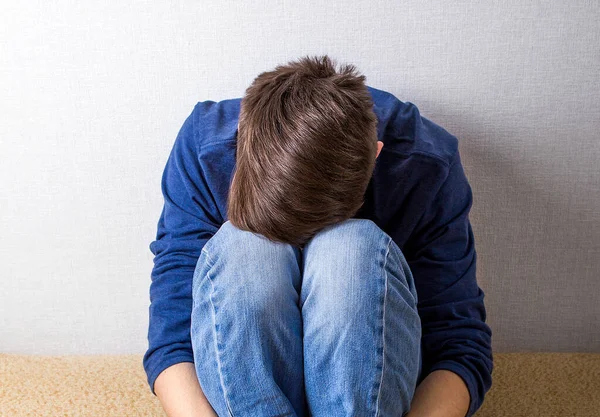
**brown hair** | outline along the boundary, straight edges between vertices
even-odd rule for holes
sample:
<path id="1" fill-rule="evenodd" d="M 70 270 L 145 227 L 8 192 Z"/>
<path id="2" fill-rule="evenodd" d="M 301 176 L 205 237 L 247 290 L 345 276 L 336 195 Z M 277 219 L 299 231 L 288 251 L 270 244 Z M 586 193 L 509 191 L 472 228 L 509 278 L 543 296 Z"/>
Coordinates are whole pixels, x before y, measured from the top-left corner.
<path id="1" fill-rule="evenodd" d="M 335 61 L 325 55 L 318 57 L 306 56 L 258 75 L 247 89 L 241 101 L 237 139 L 236 167 L 228 194 L 227 213 L 229 221 L 238 228 L 262 234 L 271 240 L 288 243 L 301 247 L 322 228 L 354 216 L 364 202 L 364 195 L 374 169 L 377 150 L 377 118 L 372 108 L 373 102 L 365 83 L 365 76 L 357 73 L 355 66 L 346 63 L 336 72 Z"/>

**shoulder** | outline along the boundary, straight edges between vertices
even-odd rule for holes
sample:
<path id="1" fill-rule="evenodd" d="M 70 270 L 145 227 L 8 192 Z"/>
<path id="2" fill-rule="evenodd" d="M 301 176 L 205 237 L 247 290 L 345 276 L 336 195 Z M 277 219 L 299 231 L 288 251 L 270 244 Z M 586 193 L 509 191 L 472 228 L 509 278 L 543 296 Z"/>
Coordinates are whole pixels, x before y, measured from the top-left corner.
<path id="1" fill-rule="evenodd" d="M 237 127 L 241 98 L 231 98 L 219 101 L 207 100 L 197 102 L 192 111 L 189 118 L 193 127 L 196 144 L 199 148 L 215 143 L 225 142 L 229 140 L 234 140 L 237 132 Z"/>
<path id="2" fill-rule="evenodd" d="M 373 109 L 378 119 L 378 140 L 383 141 L 385 153 L 393 153 L 403 158 L 410 157 L 435 159 L 448 167 L 455 158 L 458 150 L 458 139 L 444 128 L 433 121 L 423 116 L 416 105 L 408 101 L 402 101 L 391 93 L 371 86 L 367 86 L 373 100 Z M 235 140 L 240 109 L 241 97 L 235 97 L 219 101 L 207 100 L 197 102 L 190 116 L 194 131 L 195 140 L 198 147 Z"/>
<path id="3" fill-rule="evenodd" d="M 432 158 L 447 166 L 453 161 L 458 151 L 458 139 L 440 125 L 423 116 L 416 105 L 408 101 L 404 102 L 391 93 L 383 90 L 368 86 L 374 103 L 373 109 L 378 119 L 378 137 L 384 144 L 383 149 L 388 152 L 397 154 L 404 158 L 411 157 Z"/>

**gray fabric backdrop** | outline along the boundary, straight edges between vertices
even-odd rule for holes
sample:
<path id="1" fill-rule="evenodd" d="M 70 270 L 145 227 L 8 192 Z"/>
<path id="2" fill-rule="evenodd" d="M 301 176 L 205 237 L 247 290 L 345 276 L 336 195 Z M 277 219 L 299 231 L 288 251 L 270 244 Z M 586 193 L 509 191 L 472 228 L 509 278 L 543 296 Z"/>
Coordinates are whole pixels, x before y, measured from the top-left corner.
<path id="1" fill-rule="evenodd" d="M 4 2 L 0 8 L 0 281 L 0 351 L 23 353 L 138 353 L 145 352 L 152 257 L 147 245 L 153 240 L 162 204 L 160 176 L 177 131 L 197 101 L 239 97 L 257 74 L 300 55 L 326 53 L 342 62 L 353 62 L 367 77 L 367 83 L 416 104 L 424 115 L 459 137 L 463 163 L 475 195 L 471 218 L 477 242 L 479 283 L 484 290 L 495 351 L 600 351 L 600 1 L 499 1 L 370 1 L 364 0 L 119 2 L 59 0 L 50 2 Z"/>

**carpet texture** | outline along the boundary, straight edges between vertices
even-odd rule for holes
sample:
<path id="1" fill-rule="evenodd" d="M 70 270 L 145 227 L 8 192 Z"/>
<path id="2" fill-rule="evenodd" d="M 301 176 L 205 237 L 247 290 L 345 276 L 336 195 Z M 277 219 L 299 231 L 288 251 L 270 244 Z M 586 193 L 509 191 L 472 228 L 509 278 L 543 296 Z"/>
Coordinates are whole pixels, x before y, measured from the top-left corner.
<path id="1" fill-rule="evenodd" d="M 165 416 L 158 399 L 152 395 L 147 385 L 141 355 L 63 356 L 34 356 L 10 354 L 0 354 L 0 417 L 45 416 L 92 416 L 96 417 L 113 416 Z M 493 385 L 476 417 L 562 416 L 595 417 L 600 416 L 600 354 L 568 353 L 507 353 L 494 355 Z"/>

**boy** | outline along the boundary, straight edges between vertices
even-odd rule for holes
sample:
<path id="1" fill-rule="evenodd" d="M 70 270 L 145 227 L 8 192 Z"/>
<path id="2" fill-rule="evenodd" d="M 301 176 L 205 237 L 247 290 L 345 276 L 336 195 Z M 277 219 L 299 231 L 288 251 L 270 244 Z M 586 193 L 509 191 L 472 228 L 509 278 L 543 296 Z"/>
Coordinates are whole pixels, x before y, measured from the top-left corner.
<path id="1" fill-rule="evenodd" d="M 491 385 L 492 360 L 491 331 L 485 322 L 484 294 L 476 283 L 476 255 L 469 215 L 473 195 L 461 165 L 457 138 L 420 115 L 416 106 L 368 85 L 352 64 L 337 69 L 328 55 L 317 57 L 307 56 L 258 75 L 242 99 L 198 102 L 178 134 L 161 179 L 164 203 L 155 240 L 149 246 L 155 256 L 151 287 L 149 346 L 143 361 L 150 386 L 169 416 L 470 416 L 478 409 Z"/>

